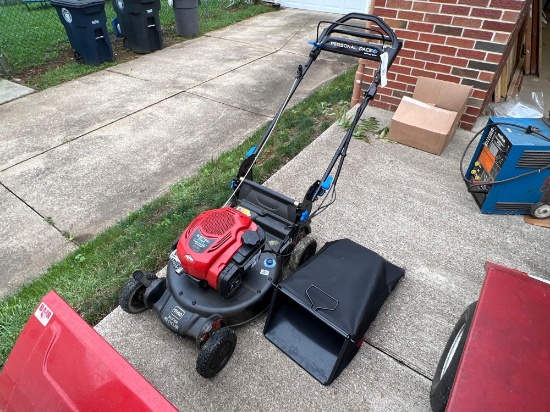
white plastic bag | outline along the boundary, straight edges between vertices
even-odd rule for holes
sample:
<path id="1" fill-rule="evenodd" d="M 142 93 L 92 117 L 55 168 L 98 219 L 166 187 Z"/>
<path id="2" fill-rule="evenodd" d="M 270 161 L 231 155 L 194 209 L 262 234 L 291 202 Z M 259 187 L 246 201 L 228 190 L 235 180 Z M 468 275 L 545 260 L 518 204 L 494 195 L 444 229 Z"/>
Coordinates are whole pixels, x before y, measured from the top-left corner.
<path id="1" fill-rule="evenodd" d="M 541 118 L 544 114 L 544 101 L 543 92 L 532 92 L 531 98 L 530 102 L 521 101 L 518 96 L 504 102 L 496 103 L 490 103 L 487 107 L 486 111 L 489 116 L 496 117 L 523 118 Z"/>

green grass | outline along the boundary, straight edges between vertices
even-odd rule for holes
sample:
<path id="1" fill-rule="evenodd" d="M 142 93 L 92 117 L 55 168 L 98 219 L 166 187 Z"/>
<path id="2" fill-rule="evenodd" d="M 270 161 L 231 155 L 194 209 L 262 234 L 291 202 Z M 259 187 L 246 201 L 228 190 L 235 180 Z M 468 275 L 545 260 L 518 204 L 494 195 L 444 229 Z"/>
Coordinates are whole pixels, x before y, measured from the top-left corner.
<path id="1" fill-rule="evenodd" d="M 59 67 L 51 70 L 38 77 L 27 85 L 37 90 L 43 90 L 47 88 L 52 87 L 67 81 L 110 67 L 114 66 L 118 63 L 114 62 L 103 63 L 101 66 L 90 66 L 75 62 L 71 62 Z"/>
<path id="2" fill-rule="evenodd" d="M 19 2 L 9 5 L 0 5 L 0 47 L 4 53 L 13 76 L 27 68 L 38 66 L 54 60 L 69 49 L 69 45 L 67 35 L 54 7 L 49 5 L 41 7 L 40 3 L 30 4 L 31 11 L 27 10 L 24 4 Z M 199 7 L 201 34 L 224 27 L 258 14 L 275 10 L 264 5 L 240 4 L 228 8 L 229 0 L 210 0 L 201 2 Z M 177 37 L 174 27 L 174 15 L 166 0 L 161 0 L 161 9 L 159 15 L 164 35 L 180 41 L 185 39 Z M 116 16 L 110 1 L 104 4 L 107 21 L 107 29 L 112 36 L 111 20 Z M 100 70 L 105 66 L 85 70 L 75 69 L 73 78 L 79 76 L 82 71 L 90 72 Z M 62 71 L 60 75 L 65 80 L 75 64 Z M 52 71 L 49 82 L 55 75 L 56 70 Z"/>
<path id="3" fill-rule="evenodd" d="M 43 295 L 54 289 L 91 324 L 95 324 L 116 306 L 119 292 L 124 282 L 128 280 L 133 270 L 138 268 L 150 271 L 156 271 L 165 265 L 171 243 L 197 214 L 205 210 L 221 206 L 230 195 L 229 183 L 235 175 L 246 151 L 260 140 L 267 125 L 251 136 L 240 146 L 207 163 L 195 176 L 172 186 L 169 193 L 146 205 L 89 242 L 81 246 L 62 261 L 50 267 L 45 274 L 24 287 L 17 293 L 0 301 L 0 365 L 4 363 L 19 333 Z M 337 119 L 338 108 L 346 105 L 351 95 L 355 69 L 350 69 L 290 110 L 286 110 L 254 169 L 255 180 L 262 182 L 297 154 Z M 304 193 L 312 182 L 304 181 Z"/>
<path id="4" fill-rule="evenodd" d="M 0 46 L 6 55 L 9 66 L 15 72 L 24 68 L 45 63 L 56 58 L 67 43 L 67 36 L 54 8 L 50 6 L 42 6 L 38 3 L 29 5 L 32 11 L 28 11 L 23 3 L 0 7 Z"/>

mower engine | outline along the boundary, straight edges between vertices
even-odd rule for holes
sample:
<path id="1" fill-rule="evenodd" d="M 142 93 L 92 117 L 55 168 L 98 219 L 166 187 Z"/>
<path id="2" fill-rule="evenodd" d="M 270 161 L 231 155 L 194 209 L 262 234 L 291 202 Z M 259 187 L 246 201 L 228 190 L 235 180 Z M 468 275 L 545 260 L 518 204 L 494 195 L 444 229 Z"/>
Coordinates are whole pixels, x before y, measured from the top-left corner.
<path id="1" fill-rule="evenodd" d="M 188 227 L 183 233 L 178 241 L 176 250 L 169 257 L 178 275 L 184 273 L 201 284 L 206 283 L 219 292 L 223 298 L 228 298 L 234 294 L 241 285 L 244 272 L 257 263 L 265 243 L 265 232 L 253 222 L 250 217 L 235 209 L 228 207 L 207 211 L 199 215 Z"/>

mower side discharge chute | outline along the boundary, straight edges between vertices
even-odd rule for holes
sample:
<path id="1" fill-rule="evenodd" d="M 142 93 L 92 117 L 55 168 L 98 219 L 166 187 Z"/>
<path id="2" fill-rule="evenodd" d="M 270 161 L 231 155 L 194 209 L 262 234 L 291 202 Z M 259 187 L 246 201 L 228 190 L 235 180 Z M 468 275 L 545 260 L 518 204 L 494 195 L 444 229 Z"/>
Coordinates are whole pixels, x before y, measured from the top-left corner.
<path id="1" fill-rule="evenodd" d="M 44 297 L 22 331 L 0 375 L 0 410 L 6 411 L 177 411 L 174 407 L 154 388 L 119 354 L 96 332 L 56 293 L 52 291 Z"/>

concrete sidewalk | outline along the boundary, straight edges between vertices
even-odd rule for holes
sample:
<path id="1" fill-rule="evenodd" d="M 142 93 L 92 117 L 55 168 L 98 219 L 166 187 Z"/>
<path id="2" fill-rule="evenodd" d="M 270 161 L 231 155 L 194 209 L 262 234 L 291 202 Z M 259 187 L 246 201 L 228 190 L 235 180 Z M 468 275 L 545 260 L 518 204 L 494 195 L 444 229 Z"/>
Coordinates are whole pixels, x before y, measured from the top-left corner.
<path id="1" fill-rule="evenodd" d="M 338 185 L 336 202 L 312 222 L 313 233 L 320 243 L 347 237 L 375 251 L 406 270 L 405 276 L 390 296 L 366 336 L 366 343 L 344 372 L 331 386 L 323 387 L 262 336 L 265 314 L 246 325 L 235 329 L 239 339 L 234 355 L 222 372 L 211 380 L 202 379 L 195 371 L 197 351 L 192 340 L 180 338 L 164 327 L 152 311 L 136 315 L 126 314 L 119 308 L 106 317 L 95 329 L 107 340 L 180 410 L 193 411 L 231 410 L 236 411 L 429 411 L 429 390 L 437 363 L 453 326 L 466 306 L 477 299 L 484 277 L 484 262 L 488 260 L 550 279 L 550 258 L 547 251 L 548 229 L 525 224 L 522 216 L 482 215 L 470 194 L 466 190 L 459 172 L 459 159 L 472 134 L 461 129 L 440 157 L 398 144 L 376 140 L 369 144 L 359 140 L 352 141 Z M 345 132 L 335 124 L 268 181 L 265 185 L 300 200 L 311 183 L 321 176 Z M 392 113 L 368 106 L 364 117 L 375 116 L 384 126 L 389 124 Z"/>
<path id="2" fill-rule="evenodd" d="M 0 239 L 0 259 L 4 273 L 0 280 L 0 296 L 5 296 L 45 270 L 48 266 L 144 204 L 166 192 L 171 184 L 192 175 L 207 161 L 236 146 L 273 116 L 288 93 L 298 65 L 306 62 L 310 48 L 306 41 L 315 38 L 318 20 L 337 19 L 338 15 L 294 10 L 283 10 L 258 16 L 238 24 L 40 92 L 0 105 Z M 298 102 L 320 86 L 356 63 L 355 59 L 327 54 L 321 56 L 304 79 L 291 104 Z"/>
<path id="3" fill-rule="evenodd" d="M 34 92 L 34 89 L 25 86 L 17 83 L 0 78 L 0 104 L 2 104 L 16 99 Z"/>

